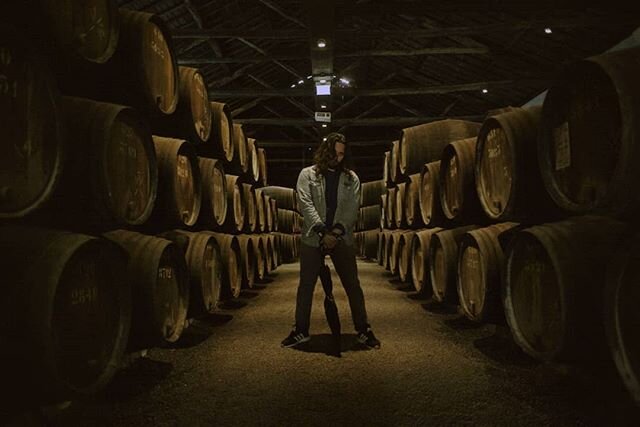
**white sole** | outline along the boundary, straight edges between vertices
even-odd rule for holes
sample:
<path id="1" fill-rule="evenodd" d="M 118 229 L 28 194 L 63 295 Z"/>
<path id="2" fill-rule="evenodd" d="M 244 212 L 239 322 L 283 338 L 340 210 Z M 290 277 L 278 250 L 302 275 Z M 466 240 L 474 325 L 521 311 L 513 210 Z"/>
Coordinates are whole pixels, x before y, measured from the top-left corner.
<path id="1" fill-rule="evenodd" d="M 289 348 L 294 347 L 300 344 L 310 341 L 310 337 L 308 337 L 301 339 L 301 340 L 289 345 L 281 345 L 281 347 L 285 348 Z"/>

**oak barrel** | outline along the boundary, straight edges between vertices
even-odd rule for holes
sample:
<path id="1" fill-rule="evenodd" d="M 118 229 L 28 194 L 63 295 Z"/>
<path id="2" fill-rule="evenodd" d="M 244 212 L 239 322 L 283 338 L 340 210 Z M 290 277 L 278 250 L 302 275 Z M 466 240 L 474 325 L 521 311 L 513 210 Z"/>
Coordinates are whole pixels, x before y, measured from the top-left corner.
<path id="1" fill-rule="evenodd" d="M 416 240 L 413 246 L 411 266 L 412 282 L 418 294 L 429 296 L 432 294 L 432 289 L 430 277 L 430 252 L 431 236 L 443 230 L 441 227 L 429 228 L 431 229 L 419 230 L 416 233 Z"/>
<path id="2" fill-rule="evenodd" d="M 226 181 L 224 169 L 221 161 L 216 159 L 211 159 L 199 157 L 199 164 L 202 186 L 202 199 L 201 208 L 198 220 L 199 223 L 212 229 L 218 229 L 222 227 L 226 221 L 227 211 L 227 194 Z"/>

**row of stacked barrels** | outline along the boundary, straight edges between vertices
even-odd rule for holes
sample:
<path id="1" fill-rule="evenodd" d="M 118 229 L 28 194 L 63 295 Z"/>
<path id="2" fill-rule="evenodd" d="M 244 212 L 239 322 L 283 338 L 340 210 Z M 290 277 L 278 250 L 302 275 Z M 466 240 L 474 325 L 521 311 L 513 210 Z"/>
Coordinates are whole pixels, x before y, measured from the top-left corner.
<path id="1" fill-rule="evenodd" d="M 473 321 L 506 319 L 516 343 L 528 354 L 540 360 L 574 361 L 587 357 L 612 356 L 622 379 L 636 401 L 640 404 L 640 349 L 636 331 L 640 322 L 637 256 L 640 240 L 635 219 L 640 210 L 640 197 L 631 189 L 640 179 L 640 169 L 634 166 L 640 156 L 640 109 L 634 99 L 640 99 L 640 87 L 635 76 L 640 70 L 640 48 L 630 48 L 585 59 L 568 67 L 549 89 L 542 107 L 501 109 L 488 115 L 482 123 L 446 120 L 404 129 L 401 137 L 385 155 L 387 168 L 383 171 L 388 193 L 381 195 L 382 225 L 378 254 L 379 263 L 437 301 L 459 303 L 462 312 Z"/>
<path id="2" fill-rule="evenodd" d="M 295 189 L 287 187 L 269 186 L 269 195 L 277 199 L 278 203 L 277 215 L 278 217 L 279 231 L 278 235 L 281 243 L 280 249 L 283 262 L 288 263 L 296 262 L 299 258 L 300 238 L 303 225 L 303 218 L 299 211 L 297 193 Z"/>
<path id="3" fill-rule="evenodd" d="M 250 288 L 283 262 L 279 250 L 283 239 L 278 233 L 278 200 L 267 187 L 266 156 L 232 119 L 227 105 L 209 101 L 205 83 L 197 69 L 177 67 L 169 32 L 157 15 L 118 9 L 112 0 L 96 1 L 89 8 L 71 0 L 63 2 L 42 2 L 44 8 L 17 12 L 10 7 L 0 20 L 0 143 L 4 147 L 0 170 L 0 261 L 6 280 L 0 303 L 0 351 L 7 362 L 1 369 L 6 388 L 17 399 L 53 401 L 94 393 L 110 382 L 125 352 L 176 342 L 190 319 L 218 312 L 223 301 L 240 297 L 241 288 Z M 18 23 L 31 19 L 40 24 L 15 28 Z"/>
<path id="4" fill-rule="evenodd" d="M 385 182 L 382 180 L 361 183 L 360 200 L 360 206 L 354 232 L 354 238 L 358 256 L 374 260 L 377 256 L 378 240 L 379 229 L 383 228 L 380 204 L 381 197 L 386 191 Z"/>

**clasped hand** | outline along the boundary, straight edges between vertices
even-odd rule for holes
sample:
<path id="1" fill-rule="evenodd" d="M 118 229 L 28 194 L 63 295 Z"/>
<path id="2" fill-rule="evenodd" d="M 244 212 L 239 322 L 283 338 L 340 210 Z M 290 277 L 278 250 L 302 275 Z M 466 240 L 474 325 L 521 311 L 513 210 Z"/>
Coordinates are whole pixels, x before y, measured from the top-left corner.
<path id="1" fill-rule="evenodd" d="M 326 250 L 330 250 L 334 249 L 338 242 L 338 238 L 334 235 L 330 233 L 326 233 L 322 238 L 320 243 Z"/>

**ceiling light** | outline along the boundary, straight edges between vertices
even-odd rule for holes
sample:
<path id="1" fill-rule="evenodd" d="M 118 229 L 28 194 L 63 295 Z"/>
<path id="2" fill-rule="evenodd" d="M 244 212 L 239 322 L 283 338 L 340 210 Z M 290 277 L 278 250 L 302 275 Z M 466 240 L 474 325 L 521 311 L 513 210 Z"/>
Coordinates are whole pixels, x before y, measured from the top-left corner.
<path id="1" fill-rule="evenodd" d="M 295 88 L 296 84 L 293 84 L 292 83 L 291 88 Z"/>
<path id="2" fill-rule="evenodd" d="M 325 48 L 326 46 L 326 41 L 323 39 L 318 39 L 317 42 L 317 46 L 320 48 Z"/>
<path id="3" fill-rule="evenodd" d="M 307 78 L 307 79 L 311 79 L 313 76 L 312 75 L 308 75 Z"/>
<path id="4" fill-rule="evenodd" d="M 323 141 L 327 141 L 327 138 L 325 137 L 324 136 Z"/>
<path id="5" fill-rule="evenodd" d="M 322 104 L 321 107 L 322 109 L 326 109 L 328 107 L 324 104 Z"/>
<path id="6" fill-rule="evenodd" d="M 340 78 L 340 82 L 341 82 L 346 85 L 349 85 L 350 81 L 346 78 Z"/>
<path id="7" fill-rule="evenodd" d="M 316 84 L 316 95 L 331 95 L 331 85 L 327 84 Z"/>
<path id="8" fill-rule="evenodd" d="M 303 84 L 304 82 L 304 80 L 300 80 L 299 79 L 298 84 Z"/>
<path id="9" fill-rule="evenodd" d="M 322 79 L 318 82 L 322 84 L 328 83 L 327 82 L 327 80 L 326 79 Z"/>
<path id="10" fill-rule="evenodd" d="M 325 128 L 329 125 L 326 124 L 322 124 L 322 127 Z"/>
<path id="11" fill-rule="evenodd" d="M 552 32 L 551 28 L 548 27 L 544 29 L 545 33 L 547 34 L 551 34 Z"/>
<path id="12" fill-rule="evenodd" d="M 484 89 L 483 88 L 482 93 L 486 93 L 484 94 L 488 93 L 488 89 Z"/>

